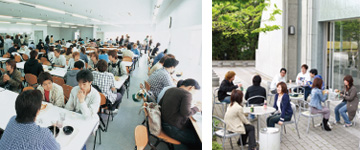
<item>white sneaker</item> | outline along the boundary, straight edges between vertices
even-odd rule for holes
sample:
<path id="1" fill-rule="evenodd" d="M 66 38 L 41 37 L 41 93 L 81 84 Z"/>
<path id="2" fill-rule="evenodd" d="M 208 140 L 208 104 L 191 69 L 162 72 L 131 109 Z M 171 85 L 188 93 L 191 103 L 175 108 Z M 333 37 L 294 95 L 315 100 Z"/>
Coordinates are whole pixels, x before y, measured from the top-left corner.
<path id="1" fill-rule="evenodd" d="M 114 114 L 118 113 L 118 109 L 116 109 L 111 112 Z"/>

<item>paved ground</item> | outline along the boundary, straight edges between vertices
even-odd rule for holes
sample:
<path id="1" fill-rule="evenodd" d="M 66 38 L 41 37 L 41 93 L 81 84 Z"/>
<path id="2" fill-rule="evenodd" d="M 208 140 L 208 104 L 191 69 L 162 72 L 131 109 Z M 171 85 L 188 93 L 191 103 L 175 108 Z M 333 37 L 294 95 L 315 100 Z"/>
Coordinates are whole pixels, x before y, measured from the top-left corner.
<path id="1" fill-rule="evenodd" d="M 283 133 L 283 137 L 281 143 L 281 149 L 284 150 L 355 150 L 359 149 L 360 127 L 360 121 L 356 120 L 357 124 L 358 125 L 348 128 L 338 125 L 332 125 L 333 129 L 329 132 L 323 131 L 320 127 L 316 127 L 310 126 L 309 133 L 306 133 L 307 121 L 305 117 L 300 117 L 298 127 L 300 134 L 300 139 L 298 138 L 294 124 L 286 125 L 286 129 L 287 133 Z M 252 77 L 256 74 L 255 67 L 241 67 L 231 68 L 227 67 L 221 68 L 216 68 L 212 68 L 220 78 L 221 81 L 227 71 L 232 70 L 236 72 L 236 79 L 241 81 L 245 88 L 246 88 L 252 84 Z M 215 106 L 214 115 L 224 118 L 222 112 L 220 105 Z M 330 108 L 332 110 L 330 120 L 334 120 L 334 114 L 333 110 L 337 103 L 331 103 Z M 264 77 L 263 76 L 261 85 L 266 88 L 266 83 L 272 79 Z M 266 127 L 265 117 L 260 117 L 260 127 Z M 234 149 L 241 149 L 237 146 L 236 142 L 238 138 L 232 140 Z M 225 144 L 225 149 L 231 149 L 230 142 L 228 139 Z M 320 118 L 315 118 L 315 124 L 319 124 L 322 120 L 321 116 Z M 217 142 L 221 144 L 221 139 L 217 137 Z M 256 122 L 251 123 L 256 127 Z M 213 87 L 214 90 L 217 87 Z"/>

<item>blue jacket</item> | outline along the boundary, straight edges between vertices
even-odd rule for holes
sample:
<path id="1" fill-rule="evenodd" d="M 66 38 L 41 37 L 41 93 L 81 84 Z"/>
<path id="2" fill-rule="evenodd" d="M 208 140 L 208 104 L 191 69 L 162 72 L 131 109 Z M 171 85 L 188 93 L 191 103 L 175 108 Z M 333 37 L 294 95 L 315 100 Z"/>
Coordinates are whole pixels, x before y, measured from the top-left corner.
<path id="1" fill-rule="evenodd" d="M 328 94 L 323 95 L 322 92 L 323 91 L 317 88 L 313 88 L 311 92 L 311 99 L 310 106 L 314 107 L 320 110 L 322 110 L 322 107 L 321 102 L 324 102 L 327 98 L 327 96 Z"/>
<path id="2" fill-rule="evenodd" d="M 281 112 L 280 121 L 284 122 L 285 115 L 287 115 L 292 116 L 293 112 L 292 107 L 291 109 L 290 99 L 289 95 L 285 93 L 282 98 L 282 100 L 280 106 Z M 275 97 L 274 106 L 273 106 L 276 110 L 280 109 L 277 107 L 278 94 L 276 94 Z"/>
<path id="3" fill-rule="evenodd" d="M 153 65 L 155 65 L 163 56 L 164 58 L 165 53 L 164 55 L 164 52 L 162 52 L 158 54 L 154 59 Z"/>

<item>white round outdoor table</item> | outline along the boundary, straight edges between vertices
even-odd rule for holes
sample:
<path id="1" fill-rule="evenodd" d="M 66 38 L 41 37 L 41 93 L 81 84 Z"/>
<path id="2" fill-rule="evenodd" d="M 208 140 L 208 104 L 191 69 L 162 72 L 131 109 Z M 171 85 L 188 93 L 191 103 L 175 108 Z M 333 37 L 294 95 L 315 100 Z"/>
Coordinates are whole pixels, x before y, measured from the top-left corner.
<path id="1" fill-rule="evenodd" d="M 243 108 L 243 112 L 246 113 L 252 114 L 257 116 L 266 115 L 266 114 L 270 114 L 276 111 L 276 109 L 272 107 L 267 106 L 266 110 L 265 108 L 264 110 L 264 106 L 254 106 L 254 112 L 250 112 L 250 107 L 245 107 Z M 257 124 L 257 134 L 258 136 L 256 137 L 259 137 L 259 131 L 260 123 L 259 119 L 261 118 L 258 117 Z"/>

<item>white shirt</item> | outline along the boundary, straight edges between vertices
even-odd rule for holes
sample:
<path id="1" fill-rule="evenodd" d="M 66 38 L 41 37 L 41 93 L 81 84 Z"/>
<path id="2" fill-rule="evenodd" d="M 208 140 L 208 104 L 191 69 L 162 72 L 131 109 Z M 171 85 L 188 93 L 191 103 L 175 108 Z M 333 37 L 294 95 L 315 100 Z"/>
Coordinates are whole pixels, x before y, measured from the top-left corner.
<path id="1" fill-rule="evenodd" d="M 79 52 L 79 50 L 75 47 L 72 48 L 72 53 L 77 52 Z"/>
<path id="2" fill-rule="evenodd" d="M 67 41 L 66 46 L 68 49 L 72 44 L 73 43 L 68 43 Z"/>
<path id="3" fill-rule="evenodd" d="M 65 109 L 72 111 L 74 111 L 80 113 L 86 118 L 94 118 L 98 117 L 97 113 L 100 106 L 100 104 L 101 98 L 99 93 L 95 88 L 91 87 L 91 89 L 89 93 L 85 96 L 85 99 L 83 103 L 80 103 L 78 98 L 77 97 L 78 91 L 80 90 L 79 86 L 75 86 L 71 91 L 70 95 L 69 100 L 66 104 Z"/>
<path id="4" fill-rule="evenodd" d="M 13 42 L 10 38 L 6 38 L 8 39 L 5 39 L 4 44 L 4 51 L 6 54 L 9 49 L 10 48 L 12 47 L 13 43 Z"/>
<path id="5" fill-rule="evenodd" d="M 49 52 L 48 57 L 49 61 L 52 62 L 53 62 L 53 61 L 55 57 L 55 56 L 54 52 Z"/>
<path id="6" fill-rule="evenodd" d="M 51 63 L 55 63 L 55 65 L 67 66 L 66 65 L 66 59 L 64 55 L 60 55 L 59 58 L 55 57 L 53 62 Z"/>
<path id="7" fill-rule="evenodd" d="M 276 85 L 281 82 L 282 82 L 286 83 L 286 77 L 284 76 L 285 77 L 281 77 L 280 73 L 276 75 L 273 79 L 270 86 L 270 90 L 272 90 L 276 89 Z"/>
<path id="8" fill-rule="evenodd" d="M 296 80 L 296 84 L 301 85 L 303 85 L 303 81 L 304 83 L 305 85 L 307 81 L 311 81 L 311 78 L 309 72 L 307 72 L 304 74 L 301 72 L 297 75 Z"/>
<path id="9" fill-rule="evenodd" d="M 279 96 L 276 104 L 278 108 L 278 112 L 281 113 L 281 109 L 280 105 L 281 107 L 282 95 L 280 98 Z"/>

